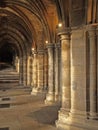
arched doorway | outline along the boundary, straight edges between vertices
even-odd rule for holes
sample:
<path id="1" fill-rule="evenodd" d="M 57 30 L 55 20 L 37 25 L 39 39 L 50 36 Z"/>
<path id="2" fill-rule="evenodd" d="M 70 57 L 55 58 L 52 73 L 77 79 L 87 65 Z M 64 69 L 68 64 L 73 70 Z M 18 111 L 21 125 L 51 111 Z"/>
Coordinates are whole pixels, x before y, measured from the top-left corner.
<path id="1" fill-rule="evenodd" d="M 15 63 L 15 59 L 16 53 L 15 48 L 9 43 L 7 42 L 3 44 L 0 48 L 0 69 L 8 68 L 9 67 L 13 67 L 14 69 Z"/>

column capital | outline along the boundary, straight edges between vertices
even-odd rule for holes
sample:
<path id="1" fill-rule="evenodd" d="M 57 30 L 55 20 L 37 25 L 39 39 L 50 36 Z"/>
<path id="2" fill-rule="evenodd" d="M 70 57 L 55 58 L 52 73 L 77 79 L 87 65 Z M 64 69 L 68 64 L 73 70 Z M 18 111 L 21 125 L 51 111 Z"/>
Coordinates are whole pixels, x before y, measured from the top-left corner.
<path id="1" fill-rule="evenodd" d="M 96 30 L 96 29 L 98 26 L 98 25 L 87 25 L 86 27 L 87 31 L 92 31 Z"/>
<path id="2" fill-rule="evenodd" d="M 61 28 L 57 28 L 57 31 L 56 29 L 57 33 L 58 36 L 65 35 L 70 35 L 71 33 L 71 28 L 67 27 L 66 28 L 60 27 Z"/>
<path id="3" fill-rule="evenodd" d="M 60 48 L 61 44 L 59 43 L 55 43 L 55 48 Z"/>
<path id="4" fill-rule="evenodd" d="M 70 40 L 70 34 L 62 34 L 61 36 L 60 34 L 60 38 L 61 42 L 63 40 Z"/>
<path id="5" fill-rule="evenodd" d="M 36 50 L 32 50 L 32 55 L 37 54 L 37 51 Z"/>
<path id="6" fill-rule="evenodd" d="M 43 50 L 38 50 L 38 52 L 37 50 L 38 54 L 44 54 L 46 52 Z"/>
<path id="7" fill-rule="evenodd" d="M 54 43 L 47 43 L 46 46 L 48 48 L 53 48 L 54 47 Z"/>
<path id="8" fill-rule="evenodd" d="M 96 34 L 98 37 L 98 25 L 96 28 Z"/>
<path id="9" fill-rule="evenodd" d="M 97 33 L 96 28 L 96 26 L 88 26 L 87 30 L 88 32 L 88 37 L 96 37 Z"/>

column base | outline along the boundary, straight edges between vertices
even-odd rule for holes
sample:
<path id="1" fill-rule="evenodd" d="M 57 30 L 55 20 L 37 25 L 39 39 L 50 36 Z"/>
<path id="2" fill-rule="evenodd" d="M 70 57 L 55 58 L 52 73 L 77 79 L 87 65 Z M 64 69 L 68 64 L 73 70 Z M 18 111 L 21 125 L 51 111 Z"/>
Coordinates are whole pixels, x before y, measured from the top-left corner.
<path id="1" fill-rule="evenodd" d="M 33 88 L 31 94 L 32 95 L 38 95 L 39 93 L 43 93 L 43 90 L 40 88 Z"/>
<path id="2" fill-rule="evenodd" d="M 23 83 L 19 83 L 19 86 L 24 86 L 24 84 Z"/>
<path id="3" fill-rule="evenodd" d="M 89 116 L 88 118 L 94 120 L 98 120 L 98 113 L 96 113 L 92 112 L 92 114 L 90 111 Z"/>
<path id="4" fill-rule="evenodd" d="M 58 128 L 62 130 L 98 130 L 98 121 L 97 120 L 93 120 L 87 119 L 87 117 L 85 113 L 86 112 L 82 112 L 82 114 L 80 113 L 81 114 L 74 113 L 70 113 L 68 117 L 67 118 L 63 111 L 60 111 L 59 113 L 59 117 L 57 121 L 56 122 L 57 129 Z"/>
<path id="5" fill-rule="evenodd" d="M 61 96 L 59 94 L 55 94 L 55 102 L 61 102 Z"/>
<path id="6" fill-rule="evenodd" d="M 45 104 L 46 104 L 50 105 L 55 103 L 54 94 L 55 93 L 48 93 L 46 96 Z"/>

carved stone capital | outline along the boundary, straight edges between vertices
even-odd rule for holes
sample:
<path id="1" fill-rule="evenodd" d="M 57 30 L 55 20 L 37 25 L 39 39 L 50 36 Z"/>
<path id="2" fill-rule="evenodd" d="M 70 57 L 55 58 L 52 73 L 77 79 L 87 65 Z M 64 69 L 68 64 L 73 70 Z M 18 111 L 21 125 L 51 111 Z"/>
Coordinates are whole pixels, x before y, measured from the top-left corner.
<path id="1" fill-rule="evenodd" d="M 53 48 L 54 47 L 54 43 L 47 43 L 46 46 L 48 48 Z"/>
<path id="2" fill-rule="evenodd" d="M 70 35 L 71 34 L 71 30 L 68 26 L 68 28 L 59 27 L 61 28 L 57 28 L 56 32 L 57 30 L 57 33 L 58 36 L 65 35 Z"/>
<path id="3" fill-rule="evenodd" d="M 60 43 L 55 43 L 55 49 L 57 48 L 61 48 L 59 47 L 61 46 Z"/>
<path id="4" fill-rule="evenodd" d="M 39 50 L 37 51 L 39 55 L 40 53 L 41 55 L 45 53 L 45 51 L 43 50 Z"/>
<path id="5" fill-rule="evenodd" d="M 96 32 L 96 30 L 97 26 L 93 25 L 88 25 L 87 27 L 88 37 L 95 37 L 96 35 L 97 30 Z"/>

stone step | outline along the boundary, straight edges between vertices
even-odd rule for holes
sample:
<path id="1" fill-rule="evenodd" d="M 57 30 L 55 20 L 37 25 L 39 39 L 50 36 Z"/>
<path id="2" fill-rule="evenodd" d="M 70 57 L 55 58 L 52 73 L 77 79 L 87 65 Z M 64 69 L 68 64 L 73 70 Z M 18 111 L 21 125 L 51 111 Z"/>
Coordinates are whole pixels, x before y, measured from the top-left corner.
<path id="1" fill-rule="evenodd" d="M 15 79 L 11 80 L 12 79 L 8 80 L 10 79 L 6 80 L 8 79 L 2 79 L 1 81 L 0 79 L 0 84 L 3 83 L 19 83 L 19 79 Z"/>
<path id="2" fill-rule="evenodd" d="M 0 79 L 5 78 L 19 78 L 19 75 L 0 75 Z"/>
<path id="3" fill-rule="evenodd" d="M 1 82 L 4 81 L 2 82 L 6 81 L 4 82 L 8 81 L 10 82 L 13 81 L 11 82 L 15 81 L 19 81 L 19 79 L 2 79 L 4 78 L 0 79 Z"/>
<path id="4" fill-rule="evenodd" d="M 12 96 L 1 97 L 0 100 L 0 109 L 3 108 L 7 108 L 19 105 L 26 104 L 33 102 L 35 102 L 39 100 L 39 99 L 42 100 L 40 99 L 44 100 L 45 98 L 45 92 L 44 94 L 40 94 L 40 95 L 36 97 L 37 96 L 32 95 L 29 93 L 30 94 L 20 95 L 19 95 L 14 96 L 16 95 Z"/>
<path id="5" fill-rule="evenodd" d="M 11 73 L 7 72 L 9 73 L 5 72 L 3 72 L 1 73 L 0 71 L 0 76 L 5 75 L 5 76 L 8 75 L 8 76 L 13 75 L 17 75 L 18 77 L 19 73 L 13 73 L 9 72 Z"/>
<path id="6" fill-rule="evenodd" d="M 4 88 L 0 89 L 0 98 L 4 97 L 7 96 L 5 97 L 11 96 L 24 95 L 30 94 L 31 92 L 31 88 L 29 87 L 24 87 L 20 88 L 16 86 L 17 87 L 14 86 L 13 88 L 9 88 L 8 90 L 8 88 Z"/>
<path id="7" fill-rule="evenodd" d="M 19 82 L 19 75 L 16 71 L 15 73 L 13 69 L 11 69 L 7 70 L 9 69 L 0 71 L 0 82 L 1 86 L 3 82 L 3 84 L 6 83 L 14 83 L 18 84 Z M 9 71 L 9 72 L 8 73 L 8 71 Z"/>
<path id="8" fill-rule="evenodd" d="M 11 76 L 12 75 L 19 76 L 19 74 L 17 73 L 8 73 L 4 72 L 6 73 L 0 73 L 0 76 Z"/>

